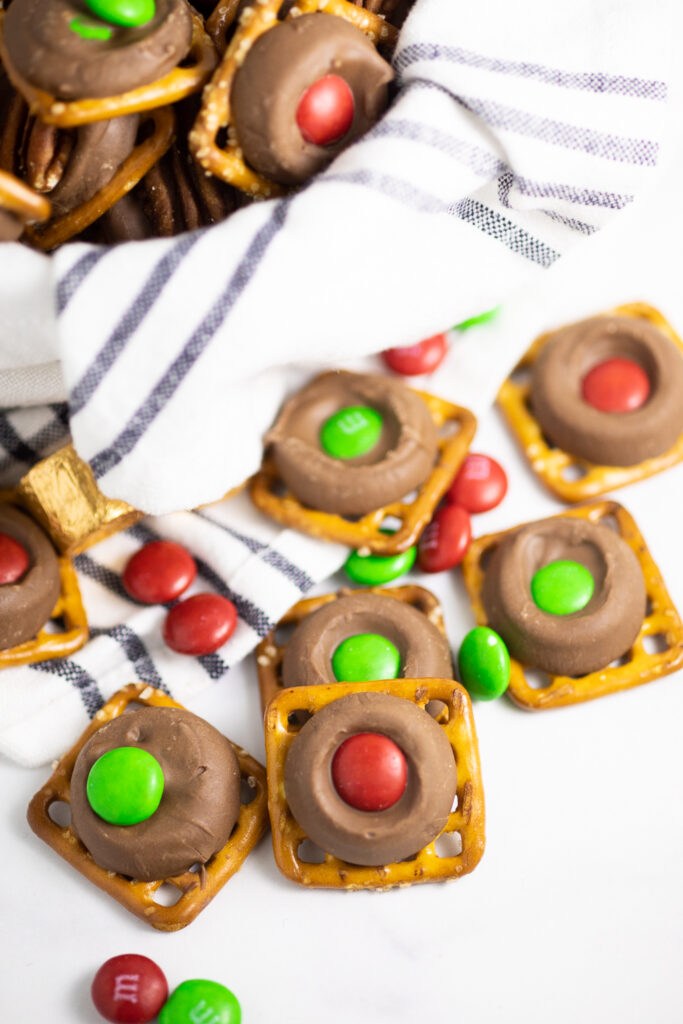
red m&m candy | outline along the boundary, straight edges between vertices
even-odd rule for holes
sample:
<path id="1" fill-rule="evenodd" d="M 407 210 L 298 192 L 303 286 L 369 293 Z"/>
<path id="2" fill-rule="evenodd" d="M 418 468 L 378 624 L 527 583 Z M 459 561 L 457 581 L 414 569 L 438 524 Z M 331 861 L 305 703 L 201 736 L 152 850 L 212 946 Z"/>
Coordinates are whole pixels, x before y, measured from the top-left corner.
<path id="1" fill-rule="evenodd" d="M 28 554 L 22 545 L 12 537 L 4 533 L 0 533 L 0 585 L 17 582 L 27 570 L 29 562 Z"/>
<path id="2" fill-rule="evenodd" d="M 120 1024 L 144 1024 L 154 1019 L 168 998 L 168 984 L 162 971 L 150 958 L 135 954 L 127 954 L 114 957 L 105 962 L 96 973 L 91 989 L 92 1000 L 97 1010 L 106 1020 Z"/>
<path id="3" fill-rule="evenodd" d="M 237 612 L 233 603 L 226 598 L 216 594 L 202 593 L 183 600 L 169 610 L 163 629 L 163 636 L 166 643 L 170 648 L 178 653 L 197 656 L 205 655 L 214 652 L 226 642 L 235 630 L 237 623 Z"/>
<path id="4" fill-rule="evenodd" d="M 469 514 L 464 508 L 454 505 L 448 505 L 439 509 L 420 537 L 418 544 L 418 566 L 424 572 L 440 572 L 458 565 L 465 555 L 471 539 L 471 524 Z"/>
<path id="5" fill-rule="evenodd" d="M 447 493 L 447 500 L 451 503 L 459 506 L 471 513 L 479 513 L 492 509 L 501 502 L 506 493 L 508 484 L 506 474 L 500 465 L 493 459 L 483 454 L 469 454 L 465 460 Z"/>
<path id="6" fill-rule="evenodd" d="M 360 733 L 349 737 L 339 747 L 334 756 L 331 769 L 334 786 L 342 799 L 356 809 L 369 812 L 377 812 L 393 806 L 404 792 L 407 781 L 407 768 L 405 756 L 395 742 L 385 735 L 374 733 Z"/>
<path id="7" fill-rule="evenodd" d="M 593 367 L 584 378 L 582 384 L 582 393 L 584 400 L 598 410 L 605 412 L 626 412 L 638 409 L 647 401 L 650 391 L 650 383 L 648 375 L 642 367 L 634 361 L 626 358 L 615 357 L 604 361 Z"/>
<path id="8" fill-rule="evenodd" d="M 337 75 L 329 74 L 317 80 L 303 94 L 297 107 L 296 121 L 302 136 L 306 142 L 320 146 L 330 145 L 340 140 L 349 130 L 353 121 L 355 105 L 353 93 L 346 80 Z"/>
<path id="9" fill-rule="evenodd" d="M 184 592 L 194 579 L 196 574 L 196 564 L 187 550 L 179 544 L 171 541 L 159 540 L 147 544 L 134 554 L 128 562 L 123 574 L 122 581 L 126 590 L 135 600 L 149 604 L 164 603 L 174 600 Z"/>
<path id="10" fill-rule="evenodd" d="M 386 365 L 395 372 L 407 376 L 419 375 L 433 372 L 442 362 L 448 350 L 448 344 L 445 334 L 438 334 L 411 346 L 394 348 L 386 350 L 381 354 Z"/>

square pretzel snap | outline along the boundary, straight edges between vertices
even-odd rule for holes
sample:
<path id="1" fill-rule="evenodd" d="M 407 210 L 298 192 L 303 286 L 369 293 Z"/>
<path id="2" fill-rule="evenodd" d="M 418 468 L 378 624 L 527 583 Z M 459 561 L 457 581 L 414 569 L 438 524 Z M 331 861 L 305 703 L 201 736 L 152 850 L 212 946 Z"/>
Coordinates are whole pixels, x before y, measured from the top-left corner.
<path id="1" fill-rule="evenodd" d="M 313 536 L 347 545 L 365 554 L 393 555 L 402 552 L 416 543 L 465 458 L 476 429 L 476 419 L 470 411 L 431 394 L 415 390 L 426 405 L 439 436 L 437 460 L 429 476 L 417 490 L 414 497 L 390 503 L 355 519 L 314 509 L 304 505 L 285 488 L 272 457 L 267 455 L 260 470 L 252 479 L 250 489 L 251 499 L 259 510 L 283 525 L 290 526 Z M 329 377 L 339 377 L 339 370 L 317 376 L 309 387 Z M 382 526 L 393 519 L 401 523 L 395 531 L 387 532 Z"/>
<path id="2" fill-rule="evenodd" d="M 271 702 L 264 717 L 268 780 L 268 802 L 275 859 L 279 869 L 289 879 L 305 886 L 346 889 L 387 889 L 392 887 L 460 877 L 474 870 L 482 856 L 485 844 L 485 812 L 477 739 L 471 705 L 467 691 L 451 679 L 407 679 L 363 684 L 363 694 L 389 694 L 428 711 L 445 735 L 455 757 L 457 773 L 457 802 L 439 836 L 404 861 L 377 866 L 360 866 L 346 862 L 325 851 L 319 852 L 323 862 L 313 863 L 302 859 L 302 845 L 311 840 L 295 819 L 289 805 L 284 784 L 286 759 L 294 741 L 305 726 L 300 724 L 303 717 L 311 718 L 340 698 L 358 693 L 358 685 L 345 683 L 291 688 L 281 692 Z"/>
<path id="3" fill-rule="evenodd" d="M 266 829 L 267 823 L 267 797 L 265 771 L 246 751 L 232 743 L 240 768 L 243 792 L 238 819 L 227 844 L 211 858 L 200 873 L 189 869 L 180 875 L 149 882 L 140 882 L 99 867 L 69 825 L 62 827 L 50 816 L 50 807 L 57 802 L 70 803 L 70 782 L 77 757 L 88 740 L 103 726 L 123 714 L 132 703 L 149 707 L 183 707 L 176 701 L 146 684 L 130 684 L 112 696 L 96 715 L 77 743 L 61 758 L 49 780 L 33 798 L 28 809 L 28 821 L 33 831 L 78 871 L 135 915 L 160 931 L 176 931 L 191 923 L 239 869 Z M 173 906 L 165 906 L 154 900 L 158 891 L 164 885 L 172 885 L 181 894 Z"/>
<path id="4" fill-rule="evenodd" d="M 683 461 L 683 433 L 668 451 L 631 466 L 614 466 L 600 465 L 571 454 L 553 445 L 546 437 L 530 405 L 530 378 L 532 369 L 545 345 L 558 331 L 545 333 L 536 339 L 498 393 L 498 403 L 514 435 L 533 471 L 550 491 L 564 501 L 571 503 L 593 498 L 612 490 L 649 477 Z M 660 331 L 673 342 L 683 356 L 683 342 L 670 323 L 659 311 L 644 303 L 631 303 L 619 306 L 600 315 L 626 317 L 644 321 Z"/>
<path id="5" fill-rule="evenodd" d="M 598 524 L 606 520 L 615 525 L 617 533 L 634 553 L 643 575 L 647 600 L 645 617 L 638 635 L 626 655 L 602 669 L 582 676 L 548 675 L 549 684 L 539 689 L 531 685 L 523 665 L 511 657 L 508 693 L 516 704 L 527 710 L 542 710 L 576 704 L 640 685 L 676 671 L 683 665 L 683 624 L 667 590 L 663 579 L 634 520 L 624 507 L 613 501 L 603 500 L 569 509 L 551 519 L 579 518 Z M 463 577 L 478 625 L 489 625 L 482 599 L 482 591 L 486 562 L 503 539 L 519 530 L 519 526 L 473 540 L 463 562 Z"/>
<path id="6" fill-rule="evenodd" d="M 409 584 L 391 588 L 373 587 L 358 589 L 342 588 L 337 592 L 301 600 L 282 617 L 271 632 L 260 642 L 255 651 L 261 703 L 264 712 L 274 696 L 283 691 L 282 676 L 282 662 L 288 643 L 277 641 L 277 632 L 284 627 L 295 627 L 320 608 L 340 598 L 352 594 L 373 593 L 397 599 L 417 609 L 447 638 L 441 605 L 437 598 L 428 590 L 415 584 Z M 364 684 L 356 684 L 358 688 Z"/>

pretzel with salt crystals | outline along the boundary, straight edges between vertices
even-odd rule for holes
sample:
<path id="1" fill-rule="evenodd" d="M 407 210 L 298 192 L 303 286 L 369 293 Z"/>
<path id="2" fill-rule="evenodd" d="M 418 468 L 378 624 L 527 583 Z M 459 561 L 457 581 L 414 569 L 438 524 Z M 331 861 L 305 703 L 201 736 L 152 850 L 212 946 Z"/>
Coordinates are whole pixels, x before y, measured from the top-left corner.
<path id="1" fill-rule="evenodd" d="M 302 860 L 302 845 L 308 838 L 291 813 L 284 790 L 284 768 L 289 749 L 301 727 L 302 719 L 313 715 L 336 699 L 358 691 L 358 685 L 346 683 L 285 689 L 271 701 L 266 712 L 265 729 L 268 785 L 268 808 L 271 820 L 274 855 L 278 868 L 289 879 L 305 886 L 352 890 L 365 889 L 385 890 L 392 887 L 460 877 L 473 871 L 483 855 L 485 843 L 484 799 L 475 727 L 469 695 L 456 681 L 443 679 L 408 679 L 366 683 L 362 690 L 390 694 L 405 699 L 422 708 L 438 706 L 437 721 L 451 743 L 457 766 L 457 803 L 440 835 L 409 860 L 375 867 L 352 865 L 325 852 L 322 864 Z M 451 848 L 445 856 L 439 852 L 443 839 Z M 455 852 L 458 833 L 460 837 L 460 852 Z"/>
<path id="2" fill-rule="evenodd" d="M 140 882 L 100 868 L 69 826 L 59 826 L 49 813 L 54 803 L 69 803 L 71 778 L 78 754 L 92 735 L 105 725 L 125 712 L 131 704 L 155 707 L 182 707 L 171 698 L 146 684 L 131 684 L 114 694 L 101 709 L 75 745 L 61 758 L 49 780 L 33 798 L 28 809 L 28 822 L 34 832 L 79 872 L 134 914 L 160 931 L 177 931 L 191 922 L 239 869 L 264 832 L 267 825 L 265 770 L 246 751 L 232 743 L 238 759 L 243 785 L 252 797 L 247 803 L 242 796 L 239 817 L 227 844 L 213 856 L 201 873 L 189 870 L 178 876 L 151 882 Z M 181 892 L 174 906 L 164 906 L 154 898 L 163 885 L 171 885 Z"/>
<path id="3" fill-rule="evenodd" d="M 12 175 L 0 169 L 0 210 L 4 210 L 12 214 L 25 223 L 47 221 L 51 214 L 51 206 L 49 200 L 29 187 Z"/>
<path id="4" fill-rule="evenodd" d="M 203 18 L 192 10 L 192 37 L 188 56 L 189 66 L 177 67 L 167 75 L 153 82 L 121 94 L 102 98 L 87 98 L 71 101 L 63 101 L 31 85 L 16 69 L 4 41 L 2 30 L 3 15 L 0 11 L 0 59 L 12 83 L 27 101 L 31 113 L 46 123 L 62 127 L 75 127 L 121 116 L 168 106 L 200 91 L 211 75 L 217 64 L 217 55 L 212 40 L 205 30 Z"/>
<path id="5" fill-rule="evenodd" d="M 556 332 L 548 332 L 538 337 L 500 388 L 497 401 L 515 437 L 532 469 L 550 491 L 564 501 L 573 502 L 594 498 L 604 493 L 651 476 L 683 461 L 683 433 L 668 451 L 635 465 L 625 467 L 597 465 L 549 444 L 529 404 L 530 383 L 514 379 L 523 375 L 528 376 L 543 347 Z M 656 309 L 646 303 L 631 303 L 619 306 L 600 315 L 631 317 L 644 320 L 656 327 L 678 347 L 683 357 L 683 342 L 666 318 Z"/>
<path id="6" fill-rule="evenodd" d="M 635 554 L 643 574 L 647 597 L 647 610 L 641 629 L 630 650 L 620 662 L 581 677 L 548 676 L 548 685 L 540 689 L 532 686 L 521 663 L 510 658 L 510 682 L 507 692 L 514 702 L 526 710 L 542 710 L 576 704 L 640 685 L 676 671 L 683 665 L 683 624 L 667 590 L 663 579 L 634 520 L 623 507 L 614 501 L 604 500 L 568 509 L 555 518 L 580 518 L 598 524 L 605 520 L 615 522 L 619 535 Z M 514 528 L 473 539 L 462 563 L 464 581 L 478 625 L 489 625 L 481 596 L 487 560 L 504 538 L 520 528 Z M 647 650 L 648 640 L 656 645 L 658 637 L 664 645 L 662 650 Z"/>
<path id="7" fill-rule="evenodd" d="M 334 514 L 311 509 L 303 505 L 290 493 L 280 494 L 282 483 L 272 457 L 266 456 L 260 471 L 251 480 L 250 497 L 258 509 L 280 523 L 316 537 L 345 544 L 365 554 L 391 555 L 404 551 L 415 543 L 430 520 L 437 505 L 446 492 L 466 456 L 476 428 L 476 419 L 469 410 L 422 391 L 416 391 L 428 407 L 439 436 L 437 461 L 430 475 L 418 490 L 414 500 L 394 502 L 353 520 Z M 392 533 L 382 532 L 383 523 L 389 518 L 400 519 L 401 525 Z M 450 427 L 456 431 L 450 435 L 444 434 Z M 318 380 L 330 375 L 324 373 Z"/>
<path id="8" fill-rule="evenodd" d="M 231 125 L 230 93 L 235 75 L 243 63 L 253 43 L 264 33 L 277 24 L 282 0 L 259 0 L 254 5 L 245 7 L 239 17 L 238 26 L 225 52 L 221 63 L 204 93 L 201 109 L 189 138 L 190 149 L 198 163 L 208 172 L 255 197 L 266 198 L 285 194 L 288 190 L 253 171 L 245 162 Z M 320 11 L 341 17 L 359 29 L 378 46 L 382 45 L 390 49 L 396 44 L 397 30 L 379 15 L 345 0 L 299 0 L 285 16 L 291 18 Z M 235 8 L 228 3 L 216 9 L 213 28 L 218 40 L 226 33 L 235 15 Z M 223 131 L 228 132 L 225 145 L 218 144 L 218 136 Z"/>

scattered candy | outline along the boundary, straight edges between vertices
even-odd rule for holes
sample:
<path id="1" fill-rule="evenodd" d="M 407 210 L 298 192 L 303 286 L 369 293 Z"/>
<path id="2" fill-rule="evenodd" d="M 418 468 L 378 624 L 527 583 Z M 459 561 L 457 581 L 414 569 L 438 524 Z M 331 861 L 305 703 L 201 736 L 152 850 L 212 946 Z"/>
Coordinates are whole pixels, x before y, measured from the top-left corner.
<path id="1" fill-rule="evenodd" d="M 531 581 L 531 592 L 534 602 L 541 610 L 553 615 L 568 615 L 581 610 L 589 603 L 594 591 L 594 580 L 588 569 L 578 562 L 567 560 L 558 560 L 548 564 L 535 573 Z"/>
<path id="2" fill-rule="evenodd" d="M 118 747 L 102 755 L 91 767 L 86 784 L 86 794 L 92 810 L 100 817 L 109 823 L 121 826 L 133 825 L 150 818 L 158 808 L 164 789 L 164 776 L 159 762 L 148 751 L 135 747 Z"/>
<path id="3" fill-rule="evenodd" d="M 347 575 L 352 581 L 369 586 L 378 586 L 389 582 L 410 571 L 415 561 L 417 554 L 417 546 L 412 546 L 405 551 L 395 555 L 386 556 L 372 555 L 362 555 L 357 551 L 351 552 L 344 565 L 344 569 Z"/>
<path id="4" fill-rule="evenodd" d="M 84 39 L 95 39 L 108 40 L 113 34 L 113 29 L 107 26 L 92 20 L 92 21 L 79 17 L 74 17 L 69 24 L 70 30 L 74 32 Z"/>
<path id="5" fill-rule="evenodd" d="M 381 414 L 373 408 L 362 406 L 350 406 L 340 410 L 334 414 L 324 423 L 320 433 L 320 443 L 325 452 L 332 457 L 340 459 L 351 459 L 366 454 L 375 446 L 381 436 L 383 421 Z"/>
<path id="6" fill-rule="evenodd" d="M 194 580 L 196 573 L 196 565 L 193 558 L 183 546 L 172 541 L 158 540 L 147 544 L 134 554 L 128 562 L 123 574 L 122 581 L 127 592 L 136 600 L 147 604 L 166 603 L 174 600 L 181 595 Z"/>
<path id="7" fill-rule="evenodd" d="M 433 372 L 442 362 L 448 352 L 448 344 L 446 336 L 442 333 L 428 338 L 414 345 L 389 349 L 382 352 L 383 361 L 394 372 L 407 376 L 419 375 Z"/>
<path id="8" fill-rule="evenodd" d="M 302 136 L 306 142 L 320 146 L 330 145 L 340 140 L 350 129 L 353 121 L 355 106 L 354 95 L 346 80 L 335 74 L 329 74 L 315 81 L 303 94 L 296 109 L 296 121 Z"/>
<path id="9" fill-rule="evenodd" d="M 231 636 L 237 626 L 237 610 L 230 600 L 219 595 L 208 593 L 202 593 L 183 600 L 169 610 L 163 629 L 163 636 L 167 646 L 178 653 L 197 656 L 209 654 L 221 647 Z"/>
<path id="10" fill-rule="evenodd" d="M 183 982 L 176 989 L 159 1014 L 159 1024 L 241 1024 L 241 1007 L 235 995 L 224 986 L 212 981 L 195 979 Z"/>
<path id="11" fill-rule="evenodd" d="M 387 736 L 375 733 L 360 733 L 351 736 L 339 746 L 333 758 L 331 770 L 333 783 L 340 797 L 353 808 L 368 812 L 378 812 L 393 806 L 403 794 L 407 781 L 407 768 L 405 756 L 396 743 Z"/>
<path id="12" fill-rule="evenodd" d="M 107 22 L 124 27 L 138 27 L 146 24 L 154 18 L 156 12 L 154 0 L 85 0 L 86 5 L 93 13 Z"/>
<path id="13" fill-rule="evenodd" d="M 584 378 L 582 384 L 582 394 L 585 401 L 598 410 L 605 412 L 626 412 L 636 410 L 645 404 L 650 394 L 650 380 L 644 369 L 637 363 L 630 359 L 618 357 L 606 360 L 594 366 Z"/>
<path id="14" fill-rule="evenodd" d="M 136 954 L 125 954 L 108 959 L 97 971 L 91 987 L 91 996 L 96 1009 L 107 1020 L 116 1024 L 145 1024 L 155 1018 L 168 997 L 168 985 L 163 972 L 150 958 Z"/>
<path id="15" fill-rule="evenodd" d="M 0 533 L 0 585 L 15 583 L 23 576 L 28 567 L 29 561 L 28 554 L 23 546 L 12 537 L 4 533 Z"/>
<path id="16" fill-rule="evenodd" d="M 395 645 L 383 636 L 368 633 L 352 636 L 341 642 L 331 658 L 334 675 L 339 682 L 363 682 L 386 679 L 394 679 L 398 677 L 401 666 L 400 654 Z"/>
<path id="17" fill-rule="evenodd" d="M 458 657 L 458 665 L 460 680 L 472 696 L 485 700 L 492 700 L 502 695 L 508 687 L 510 676 L 510 660 L 508 651 L 503 641 L 497 633 L 488 627 L 479 626 L 471 630 L 462 641 Z"/>
<path id="18" fill-rule="evenodd" d="M 498 462 L 486 455 L 472 453 L 467 456 L 447 494 L 448 502 L 460 506 L 471 513 L 479 513 L 492 509 L 502 501 L 506 493 L 508 484 L 506 474 Z"/>
<path id="19" fill-rule="evenodd" d="M 424 572 L 432 573 L 440 572 L 458 565 L 462 561 L 471 540 L 471 522 L 468 512 L 462 507 L 455 505 L 448 505 L 439 509 L 420 537 L 418 544 L 418 566 Z"/>
<path id="20" fill-rule="evenodd" d="M 454 326 L 453 329 L 463 332 L 473 327 L 481 325 L 492 321 L 497 317 L 500 312 L 501 306 L 496 307 L 479 315 L 467 319 Z"/>

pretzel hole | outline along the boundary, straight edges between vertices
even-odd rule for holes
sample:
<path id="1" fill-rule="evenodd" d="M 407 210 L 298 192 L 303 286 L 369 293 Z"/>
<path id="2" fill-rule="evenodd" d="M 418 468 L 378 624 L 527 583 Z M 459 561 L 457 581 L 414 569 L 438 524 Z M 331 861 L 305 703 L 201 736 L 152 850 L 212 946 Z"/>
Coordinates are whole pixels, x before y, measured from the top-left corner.
<path id="1" fill-rule="evenodd" d="M 548 689 L 552 684 L 552 679 L 548 674 L 538 669 L 527 669 L 525 672 L 525 678 L 528 686 L 533 689 L 537 690 Z"/>
<path id="2" fill-rule="evenodd" d="M 55 800 L 48 805 L 47 812 L 51 821 L 59 827 L 65 829 L 69 827 L 71 822 L 71 812 L 69 803 L 59 800 Z"/>
<path id="3" fill-rule="evenodd" d="M 509 376 L 509 381 L 519 387 L 527 387 L 530 383 L 532 374 L 531 367 L 527 366 L 517 366 Z"/>
<path id="4" fill-rule="evenodd" d="M 459 800 L 457 791 L 454 796 L 450 811 L 451 814 L 455 812 L 458 808 Z"/>
<path id="5" fill-rule="evenodd" d="M 273 636 L 273 642 L 278 647 L 283 647 L 288 644 L 294 632 L 298 625 L 296 622 L 290 622 L 276 626 Z"/>
<path id="6" fill-rule="evenodd" d="M 410 863 L 416 861 L 420 851 L 417 852 L 402 859 L 397 863 Z"/>
<path id="7" fill-rule="evenodd" d="M 323 850 L 318 847 L 312 840 L 306 838 L 300 842 L 297 848 L 297 858 L 304 863 L 317 864 L 325 863 L 326 856 Z"/>
<path id="8" fill-rule="evenodd" d="M 447 419 L 437 427 L 437 437 L 441 440 L 447 440 L 453 438 L 461 429 L 460 423 L 454 419 Z"/>
<path id="9" fill-rule="evenodd" d="M 153 892 L 153 902 L 160 906 L 170 907 L 175 906 L 183 894 L 182 890 L 174 884 L 169 882 L 164 882 Z"/>
<path id="10" fill-rule="evenodd" d="M 578 481 L 588 475 L 588 471 L 586 467 L 578 463 L 572 462 L 562 468 L 561 475 L 564 480 L 569 482 Z M 554 447 L 549 441 L 549 447 Z"/>
<path id="11" fill-rule="evenodd" d="M 614 515 L 611 514 L 600 517 L 599 524 L 608 528 L 620 535 L 621 532 L 618 520 Z"/>
<path id="12" fill-rule="evenodd" d="M 289 732 L 298 732 L 303 725 L 312 717 L 312 713 L 306 709 L 296 709 L 288 714 L 287 721 L 287 727 Z"/>
<path id="13" fill-rule="evenodd" d="M 389 515 L 384 517 L 380 524 L 379 528 L 380 532 L 384 532 L 390 534 L 397 532 L 403 524 L 401 519 L 393 515 Z"/>
<path id="14" fill-rule="evenodd" d="M 255 778 L 252 776 L 242 776 L 240 782 L 240 805 L 247 806 L 252 803 L 256 796 L 257 792 L 257 786 Z"/>
<path id="15" fill-rule="evenodd" d="M 651 597 L 647 594 L 646 600 L 646 604 L 645 617 L 649 617 L 653 613 L 654 609 L 654 605 Z"/>
<path id="16" fill-rule="evenodd" d="M 53 616 L 44 624 L 43 631 L 48 634 L 59 634 L 67 631 L 66 623 L 62 616 Z"/>
<path id="17" fill-rule="evenodd" d="M 448 723 L 450 716 L 450 712 L 447 704 L 440 700 L 429 700 L 425 706 L 424 710 L 440 724 Z"/>
<path id="18" fill-rule="evenodd" d="M 463 847 L 462 838 L 460 832 L 456 831 L 448 833 L 443 833 L 434 841 L 434 849 L 436 856 L 443 859 L 461 856 Z"/>
<path id="19" fill-rule="evenodd" d="M 624 666 L 630 662 L 631 658 L 631 652 L 626 652 L 626 653 L 610 662 L 608 667 L 613 668 L 619 668 Z"/>
<path id="20" fill-rule="evenodd" d="M 419 494 L 418 489 L 413 489 L 409 494 L 405 495 L 401 500 L 403 504 L 409 505 L 414 503 L 417 498 Z"/>
<path id="21" fill-rule="evenodd" d="M 666 636 L 660 632 L 656 634 L 643 636 L 642 643 L 647 654 L 661 654 L 668 650 L 669 646 Z"/>
<path id="22" fill-rule="evenodd" d="M 498 543 L 493 543 L 482 552 L 479 561 L 479 567 L 481 571 L 485 572 L 498 546 Z"/>

